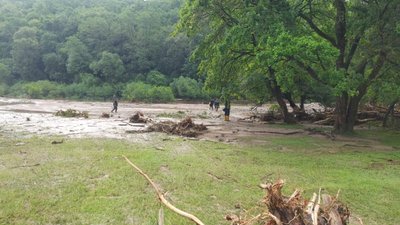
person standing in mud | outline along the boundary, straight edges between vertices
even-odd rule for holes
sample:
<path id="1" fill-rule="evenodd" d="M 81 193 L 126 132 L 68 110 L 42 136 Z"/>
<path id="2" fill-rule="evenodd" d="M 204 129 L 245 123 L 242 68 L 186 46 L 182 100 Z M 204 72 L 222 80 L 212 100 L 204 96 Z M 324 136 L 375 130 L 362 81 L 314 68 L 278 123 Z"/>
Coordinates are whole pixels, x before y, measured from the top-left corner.
<path id="1" fill-rule="evenodd" d="M 112 114 L 113 112 L 117 113 L 118 107 L 118 101 L 116 96 L 114 94 L 113 99 L 113 108 L 111 112 Z"/>
<path id="2" fill-rule="evenodd" d="M 212 98 L 209 104 L 210 110 L 213 111 L 214 107 L 215 100 L 213 99 Z"/>
<path id="3" fill-rule="evenodd" d="M 214 104 L 215 111 L 218 111 L 220 104 L 218 99 L 215 99 Z"/>
<path id="4" fill-rule="evenodd" d="M 224 119 L 225 121 L 229 121 L 230 111 L 230 101 L 228 100 L 225 101 L 225 106 L 223 110 L 224 112 L 224 117 L 225 115 Z"/>

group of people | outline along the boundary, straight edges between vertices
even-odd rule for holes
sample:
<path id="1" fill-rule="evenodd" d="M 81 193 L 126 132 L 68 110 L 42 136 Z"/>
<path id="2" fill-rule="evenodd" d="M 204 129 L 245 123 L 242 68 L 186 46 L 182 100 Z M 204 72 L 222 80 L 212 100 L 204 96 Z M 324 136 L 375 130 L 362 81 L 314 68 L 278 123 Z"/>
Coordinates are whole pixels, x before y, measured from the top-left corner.
<path id="1" fill-rule="evenodd" d="M 209 104 L 210 108 L 210 110 L 213 110 L 218 111 L 220 104 L 218 99 L 215 98 L 211 100 Z M 230 102 L 228 101 L 226 101 L 225 106 L 223 110 L 225 115 L 225 121 L 229 121 L 230 109 Z M 111 111 L 111 113 L 115 112 L 116 114 L 118 110 L 118 99 L 116 95 L 114 95 L 113 98 L 113 108 Z"/>
<path id="2" fill-rule="evenodd" d="M 213 111 L 213 110 L 218 111 L 219 107 L 220 104 L 218 99 L 215 98 L 211 99 L 211 100 L 209 104 L 210 110 Z M 223 109 L 225 117 L 225 121 L 229 121 L 230 109 L 230 102 L 228 99 L 225 103 L 225 107 Z"/>
<path id="3" fill-rule="evenodd" d="M 210 109 L 212 112 L 215 108 L 215 111 L 218 111 L 219 107 L 219 100 L 215 98 L 213 100 L 212 98 L 209 104 Z"/>

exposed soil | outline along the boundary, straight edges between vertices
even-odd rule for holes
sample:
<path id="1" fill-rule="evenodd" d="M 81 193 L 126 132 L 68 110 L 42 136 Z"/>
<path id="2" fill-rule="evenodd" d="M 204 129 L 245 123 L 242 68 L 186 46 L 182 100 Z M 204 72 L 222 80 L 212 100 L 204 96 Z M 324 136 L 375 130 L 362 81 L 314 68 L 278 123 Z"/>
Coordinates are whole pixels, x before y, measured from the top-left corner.
<path id="1" fill-rule="evenodd" d="M 231 109 L 230 121 L 224 121 L 223 111 L 210 111 L 207 103 L 203 104 L 176 103 L 170 104 L 155 104 L 120 102 L 117 113 L 110 113 L 112 108 L 112 102 L 85 102 L 61 100 L 17 99 L 0 97 L 0 132 L 11 134 L 40 135 L 59 135 L 73 137 L 102 137 L 135 140 L 146 140 L 150 133 L 143 133 L 139 132 L 146 129 L 151 124 L 131 123 L 130 119 L 136 112 L 140 112 L 153 123 L 168 121 L 179 122 L 186 116 L 190 116 L 195 124 L 204 124 L 208 129 L 196 138 L 216 141 L 231 142 L 236 142 L 245 137 L 251 137 L 256 140 L 260 137 L 267 135 L 271 136 L 284 135 L 309 135 L 327 138 L 320 134 L 311 133 L 303 129 L 290 129 L 280 128 L 269 123 L 255 122 L 245 119 L 255 115 L 251 105 L 240 105 L 232 104 Z M 88 113 L 90 118 L 71 118 L 55 116 L 56 111 L 73 109 Z M 309 111 L 313 109 L 322 110 L 318 104 L 310 104 L 305 106 Z M 258 113 L 265 113 L 268 109 L 268 104 L 257 108 Z M 365 139 L 361 145 L 375 145 L 378 143 L 365 143 Z M 341 137 L 342 141 L 348 141 L 353 144 L 355 140 L 347 140 Z M 312 127 L 323 128 L 323 126 L 316 126 Z M 173 115 L 180 115 L 180 119 Z M 103 116 L 109 114 L 109 118 Z"/>

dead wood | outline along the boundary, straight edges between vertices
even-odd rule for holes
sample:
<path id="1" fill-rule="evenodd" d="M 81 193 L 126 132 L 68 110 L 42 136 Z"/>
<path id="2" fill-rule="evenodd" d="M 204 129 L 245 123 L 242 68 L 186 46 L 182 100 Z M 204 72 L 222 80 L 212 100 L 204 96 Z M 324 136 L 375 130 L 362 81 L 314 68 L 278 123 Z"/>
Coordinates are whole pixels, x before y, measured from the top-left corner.
<path id="1" fill-rule="evenodd" d="M 65 140 L 57 141 L 55 140 L 50 143 L 52 144 L 62 144 L 64 141 Z"/>
<path id="2" fill-rule="evenodd" d="M 151 119 L 150 119 L 146 117 L 145 117 L 143 113 L 138 111 L 134 115 L 129 118 L 129 122 L 132 123 L 146 123 L 151 121 Z"/>
<path id="3" fill-rule="evenodd" d="M 81 111 L 73 109 L 69 109 L 65 110 L 60 110 L 55 113 L 55 116 L 68 117 L 78 117 L 89 118 L 89 116 L 88 112 L 84 111 Z"/>
<path id="4" fill-rule="evenodd" d="M 303 131 L 294 131 L 286 132 L 272 131 L 268 131 L 261 130 L 257 131 L 250 131 L 248 132 L 255 133 L 268 133 L 272 134 L 287 135 L 291 135 L 303 133 Z"/>
<path id="5" fill-rule="evenodd" d="M 29 165 L 25 165 L 19 166 L 10 167 L 10 169 L 20 168 L 33 167 L 40 166 L 41 164 L 40 163 L 36 163 L 36 164 Z"/>
<path id="6" fill-rule="evenodd" d="M 202 124 L 195 124 L 190 117 L 187 117 L 180 122 L 176 123 L 172 121 L 165 121 L 157 123 L 155 123 L 151 125 L 147 128 L 146 132 L 163 132 L 169 134 L 179 135 L 187 137 L 196 137 L 204 131 L 208 129 Z"/>
<path id="7" fill-rule="evenodd" d="M 368 118 L 364 119 L 360 119 L 356 120 L 356 124 L 358 125 L 366 123 L 372 121 L 376 121 L 379 119 L 377 118 Z"/>
<path id="8" fill-rule="evenodd" d="M 266 195 L 263 201 L 266 207 L 262 208 L 262 212 L 260 216 L 255 219 L 245 220 L 246 215 L 233 216 L 233 215 L 226 216 L 234 225 L 252 225 L 256 224 L 275 225 L 348 225 L 349 212 L 348 208 L 337 200 L 337 196 L 333 197 L 327 194 L 323 194 L 320 189 L 318 193 L 314 193 L 311 199 L 307 200 L 303 198 L 299 190 L 294 191 L 292 195 L 288 197 L 283 195 L 281 191 L 283 187 L 284 183 L 282 180 L 276 181 L 278 182 L 261 185 L 266 191 Z"/>
<path id="9" fill-rule="evenodd" d="M 109 113 L 106 113 L 104 111 L 100 117 L 101 118 L 110 118 L 111 117 Z"/>
<path id="10" fill-rule="evenodd" d="M 158 217 L 158 225 L 164 225 L 164 212 L 162 207 L 160 207 Z"/>
<path id="11" fill-rule="evenodd" d="M 155 191 L 160 201 L 167 207 L 176 213 L 182 216 L 191 220 L 197 224 L 198 225 L 204 225 L 204 223 L 199 219 L 195 216 L 191 214 L 181 210 L 177 208 L 168 201 L 161 192 L 155 184 L 150 178 L 147 174 L 146 174 L 138 167 L 134 164 L 125 156 L 123 156 L 128 163 L 148 181 Z"/>

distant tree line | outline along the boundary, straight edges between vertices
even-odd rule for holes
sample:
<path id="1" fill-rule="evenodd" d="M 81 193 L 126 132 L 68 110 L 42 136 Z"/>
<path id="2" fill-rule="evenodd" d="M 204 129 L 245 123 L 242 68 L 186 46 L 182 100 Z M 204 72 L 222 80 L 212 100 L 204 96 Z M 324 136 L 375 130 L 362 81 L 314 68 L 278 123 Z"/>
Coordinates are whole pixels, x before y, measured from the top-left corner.
<path id="1" fill-rule="evenodd" d="M 41 98 L 106 99 L 116 93 L 131 100 L 164 101 L 176 98 L 203 98 L 207 95 L 202 90 L 202 82 L 196 74 L 197 66 L 188 60 L 195 42 L 184 35 L 170 36 L 178 19 L 178 11 L 181 4 L 180 0 L 145 1 L 141 0 L 10 0 L 0 0 L 0 95 L 8 95 Z"/>

